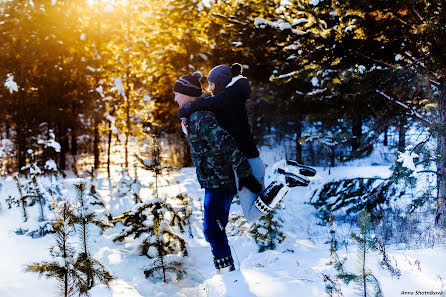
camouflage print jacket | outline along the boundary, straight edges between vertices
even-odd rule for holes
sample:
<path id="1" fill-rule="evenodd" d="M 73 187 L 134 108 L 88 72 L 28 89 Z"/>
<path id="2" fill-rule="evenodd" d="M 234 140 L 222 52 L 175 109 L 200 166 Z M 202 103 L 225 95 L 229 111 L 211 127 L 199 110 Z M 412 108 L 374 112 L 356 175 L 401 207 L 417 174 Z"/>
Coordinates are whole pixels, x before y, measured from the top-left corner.
<path id="1" fill-rule="evenodd" d="M 213 113 L 206 111 L 197 111 L 190 116 L 186 121 L 187 132 L 191 148 L 192 157 L 196 170 L 198 180 L 202 188 L 218 188 L 230 186 L 235 186 L 234 170 L 239 178 L 246 177 L 252 173 L 250 166 L 246 158 L 241 152 L 232 136 L 219 125 Z"/>

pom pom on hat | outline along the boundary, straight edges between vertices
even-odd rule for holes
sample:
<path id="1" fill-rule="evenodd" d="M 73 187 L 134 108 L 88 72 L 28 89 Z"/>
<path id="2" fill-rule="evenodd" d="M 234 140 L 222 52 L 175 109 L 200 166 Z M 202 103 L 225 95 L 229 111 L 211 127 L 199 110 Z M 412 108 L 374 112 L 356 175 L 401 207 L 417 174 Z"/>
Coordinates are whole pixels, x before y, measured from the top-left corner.
<path id="1" fill-rule="evenodd" d="M 196 79 L 197 77 L 199 81 L 203 76 L 201 72 L 197 71 L 192 74 L 192 75 L 196 77 Z"/>
<path id="2" fill-rule="evenodd" d="M 234 63 L 231 67 L 231 70 L 232 74 L 234 77 L 242 74 L 243 69 L 242 65 L 238 63 Z"/>

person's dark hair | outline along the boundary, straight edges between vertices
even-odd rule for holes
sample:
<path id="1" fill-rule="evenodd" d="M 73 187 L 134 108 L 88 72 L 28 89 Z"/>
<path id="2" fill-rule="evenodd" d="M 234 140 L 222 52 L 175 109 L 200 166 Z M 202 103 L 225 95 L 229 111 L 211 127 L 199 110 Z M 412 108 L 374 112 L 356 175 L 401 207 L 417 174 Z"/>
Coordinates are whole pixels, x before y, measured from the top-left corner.
<path id="1" fill-rule="evenodd" d="M 231 72 L 234 77 L 242 74 L 242 69 L 243 69 L 241 64 L 237 63 L 233 63 L 235 64 L 232 64 L 231 68 Z"/>

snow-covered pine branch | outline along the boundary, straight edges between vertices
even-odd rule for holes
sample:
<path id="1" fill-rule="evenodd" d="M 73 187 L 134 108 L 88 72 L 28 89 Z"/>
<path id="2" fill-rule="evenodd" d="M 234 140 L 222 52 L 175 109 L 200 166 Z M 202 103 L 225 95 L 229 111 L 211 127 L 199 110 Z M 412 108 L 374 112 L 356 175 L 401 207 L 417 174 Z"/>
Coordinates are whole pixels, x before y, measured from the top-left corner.
<path id="1" fill-rule="evenodd" d="M 407 105 L 400 101 L 393 98 L 386 94 L 382 91 L 377 89 L 376 92 L 381 95 L 387 99 L 391 102 L 393 102 L 404 108 L 405 110 L 409 112 L 409 116 L 410 115 L 426 126 L 430 126 L 431 124 L 431 122 L 430 122 L 417 112 L 412 109 Z"/>

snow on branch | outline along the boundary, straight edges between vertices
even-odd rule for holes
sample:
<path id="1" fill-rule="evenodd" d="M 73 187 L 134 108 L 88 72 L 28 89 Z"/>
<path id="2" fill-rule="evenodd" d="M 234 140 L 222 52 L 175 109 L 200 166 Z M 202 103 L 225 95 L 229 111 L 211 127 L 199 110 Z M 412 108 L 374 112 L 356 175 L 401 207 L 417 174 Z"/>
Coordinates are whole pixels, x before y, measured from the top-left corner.
<path id="1" fill-rule="evenodd" d="M 11 94 L 14 92 L 18 92 L 18 86 L 16 82 L 14 80 L 14 76 L 10 73 L 8 73 L 7 76 L 7 78 L 4 85 L 8 89 Z"/>
<path id="2" fill-rule="evenodd" d="M 283 20 L 273 21 L 269 21 L 265 19 L 260 17 L 256 17 L 254 21 L 254 26 L 262 29 L 268 26 L 274 28 L 276 28 L 282 31 L 289 29 L 292 32 L 297 35 L 303 35 L 308 33 L 311 31 L 304 31 L 306 32 L 297 29 L 293 29 L 291 24 Z"/>
<path id="3" fill-rule="evenodd" d="M 427 126 L 430 126 L 431 124 L 429 121 L 424 118 L 423 117 L 423 116 L 418 113 L 410 108 L 410 107 L 402 102 L 391 97 L 380 90 L 376 90 L 376 92 L 384 97 L 390 101 L 395 103 L 402 107 L 407 111 L 409 112 L 409 114 L 422 123 Z"/>
<path id="4" fill-rule="evenodd" d="M 227 21 L 234 24 L 243 25 L 247 26 L 247 23 L 244 23 L 238 20 L 233 17 L 224 15 L 220 13 L 213 13 L 214 16 L 218 17 Z"/>

